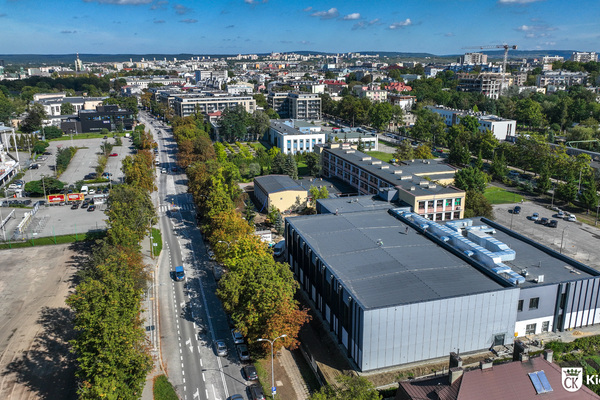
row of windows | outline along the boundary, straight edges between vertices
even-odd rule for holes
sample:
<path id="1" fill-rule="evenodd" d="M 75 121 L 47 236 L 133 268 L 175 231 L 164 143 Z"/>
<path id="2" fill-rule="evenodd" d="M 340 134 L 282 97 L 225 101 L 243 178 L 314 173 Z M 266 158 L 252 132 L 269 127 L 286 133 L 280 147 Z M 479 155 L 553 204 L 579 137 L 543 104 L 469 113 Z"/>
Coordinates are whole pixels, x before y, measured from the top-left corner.
<path id="1" fill-rule="evenodd" d="M 529 299 L 529 310 L 533 310 L 538 309 L 539 305 L 539 297 L 537 297 Z M 523 311 L 524 301 L 525 300 L 519 300 L 518 303 L 518 310 L 519 312 Z"/>
<path id="2" fill-rule="evenodd" d="M 526 330 L 525 334 L 528 335 L 532 334 L 536 334 L 536 332 L 537 324 L 535 323 L 531 324 L 526 325 Z M 542 332 L 548 332 L 549 330 L 549 321 L 546 321 L 542 322 Z"/>

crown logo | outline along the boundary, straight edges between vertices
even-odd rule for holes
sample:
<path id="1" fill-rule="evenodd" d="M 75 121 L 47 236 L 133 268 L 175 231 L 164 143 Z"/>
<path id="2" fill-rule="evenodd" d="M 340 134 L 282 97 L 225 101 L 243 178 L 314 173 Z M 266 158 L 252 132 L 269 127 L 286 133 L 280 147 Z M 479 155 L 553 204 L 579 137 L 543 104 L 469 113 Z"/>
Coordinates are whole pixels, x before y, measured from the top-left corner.
<path id="1" fill-rule="evenodd" d="M 580 374 L 580 371 L 577 369 L 565 369 L 565 374 L 569 376 L 576 377 Z"/>

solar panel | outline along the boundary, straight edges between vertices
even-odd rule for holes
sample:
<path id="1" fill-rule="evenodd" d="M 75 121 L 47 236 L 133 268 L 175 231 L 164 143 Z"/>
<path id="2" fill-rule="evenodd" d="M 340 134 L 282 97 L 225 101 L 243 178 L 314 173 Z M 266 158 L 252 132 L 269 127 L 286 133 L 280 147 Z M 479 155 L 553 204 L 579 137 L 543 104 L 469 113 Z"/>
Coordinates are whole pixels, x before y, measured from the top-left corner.
<path id="1" fill-rule="evenodd" d="M 546 392 L 552 392 L 553 390 L 543 370 L 537 372 L 537 375 L 543 387 Z"/>
<path id="2" fill-rule="evenodd" d="M 534 373 L 528 373 L 529 376 L 531 381 L 535 388 L 537 394 L 545 393 L 545 390 L 536 372 L 532 372 Z"/>

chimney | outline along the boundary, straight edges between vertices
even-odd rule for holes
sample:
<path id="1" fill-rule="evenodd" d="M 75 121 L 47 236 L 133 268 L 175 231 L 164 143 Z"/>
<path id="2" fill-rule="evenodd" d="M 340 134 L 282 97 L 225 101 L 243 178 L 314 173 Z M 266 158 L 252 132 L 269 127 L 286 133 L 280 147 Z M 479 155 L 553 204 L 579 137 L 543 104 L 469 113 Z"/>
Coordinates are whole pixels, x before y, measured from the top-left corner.
<path id="1" fill-rule="evenodd" d="M 521 362 L 525 362 L 529 361 L 529 355 L 526 353 L 520 353 L 519 355 L 519 359 Z"/>
<path id="2" fill-rule="evenodd" d="M 513 361 L 517 361 L 521 360 L 520 354 L 523 353 L 528 353 L 528 347 L 522 342 L 518 340 L 514 342 Z"/>
<path id="3" fill-rule="evenodd" d="M 451 352 L 450 355 L 449 364 L 449 368 L 460 367 L 462 367 L 463 360 L 462 359 L 459 355 L 454 352 Z"/>
<path id="4" fill-rule="evenodd" d="M 493 360 L 489 358 L 485 358 L 487 359 L 480 361 L 480 369 L 483 370 L 491 370 L 493 367 Z"/>
<path id="5" fill-rule="evenodd" d="M 452 384 L 459 378 L 462 376 L 464 371 L 462 367 L 453 367 L 455 368 L 450 368 L 449 373 L 449 383 Z"/>
<path id="6" fill-rule="evenodd" d="M 553 351 L 549 349 L 548 349 L 544 351 L 543 355 L 545 360 L 552 364 L 553 360 Z"/>

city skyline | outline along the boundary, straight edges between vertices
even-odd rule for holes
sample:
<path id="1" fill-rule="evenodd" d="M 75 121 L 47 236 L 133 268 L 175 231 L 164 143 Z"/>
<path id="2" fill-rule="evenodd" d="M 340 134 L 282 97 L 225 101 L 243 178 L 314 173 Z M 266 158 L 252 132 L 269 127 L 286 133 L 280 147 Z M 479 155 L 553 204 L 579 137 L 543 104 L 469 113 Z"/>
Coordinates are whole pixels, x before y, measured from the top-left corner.
<path id="1" fill-rule="evenodd" d="M 591 0 L 585 0 L 570 4 L 557 0 L 486 0 L 478 2 L 467 0 L 445 1 L 437 0 L 397 2 L 321 1 L 235 0 L 213 2 L 210 6 L 189 0 L 65 0 L 58 3 L 27 0 L 0 0 L 0 34 L 3 38 L 0 50 L 2 54 L 128 53 L 141 54 L 148 53 L 241 54 L 297 51 L 340 52 L 369 51 L 422 52 L 443 55 L 477 51 L 476 47 L 506 43 L 525 50 L 564 49 L 583 51 L 597 51 L 600 27 L 597 23 L 600 7 Z"/>

